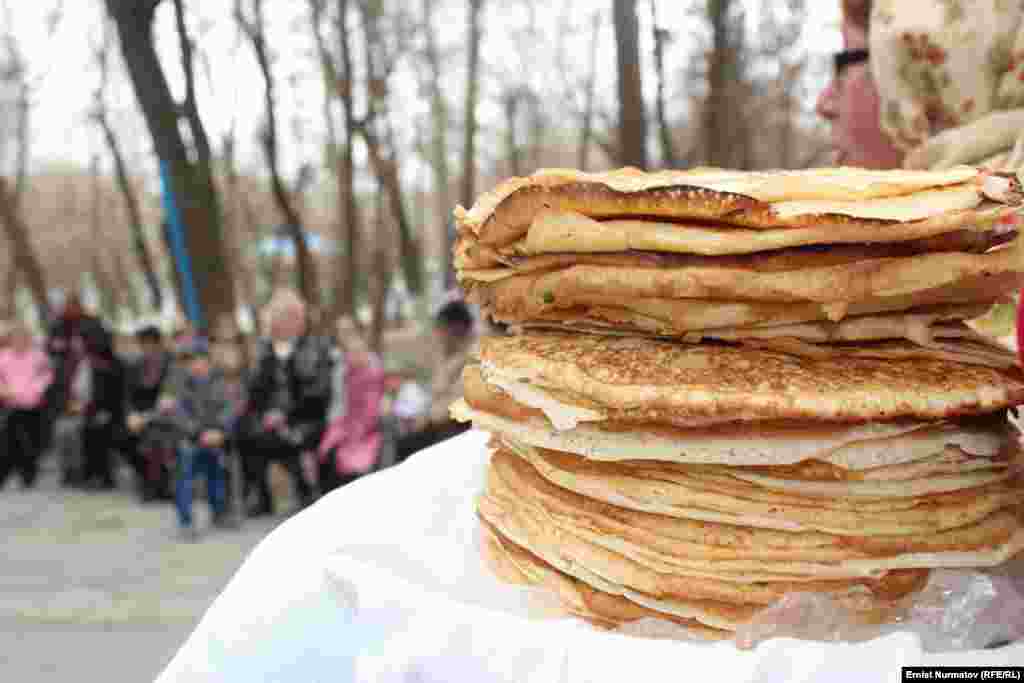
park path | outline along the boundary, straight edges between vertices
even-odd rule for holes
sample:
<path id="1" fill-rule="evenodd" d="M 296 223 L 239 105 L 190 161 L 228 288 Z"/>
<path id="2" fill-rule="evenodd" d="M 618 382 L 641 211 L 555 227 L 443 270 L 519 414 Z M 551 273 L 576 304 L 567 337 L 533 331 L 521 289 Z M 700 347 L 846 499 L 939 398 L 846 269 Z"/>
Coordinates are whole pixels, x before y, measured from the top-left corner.
<path id="1" fill-rule="evenodd" d="M 247 555 L 280 519 L 249 521 L 238 531 L 205 530 L 199 543 L 185 544 L 177 540 L 173 507 L 169 504 L 141 505 L 126 491 L 99 494 L 59 490 L 54 470 L 47 468 L 36 491 L 20 491 L 20 481 L 7 483 L 0 497 L 0 680 L 43 682 L 91 681 L 138 683 L 154 679 Z M 206 525 L 205 505 L 197 501 L 200 529 Z"/>

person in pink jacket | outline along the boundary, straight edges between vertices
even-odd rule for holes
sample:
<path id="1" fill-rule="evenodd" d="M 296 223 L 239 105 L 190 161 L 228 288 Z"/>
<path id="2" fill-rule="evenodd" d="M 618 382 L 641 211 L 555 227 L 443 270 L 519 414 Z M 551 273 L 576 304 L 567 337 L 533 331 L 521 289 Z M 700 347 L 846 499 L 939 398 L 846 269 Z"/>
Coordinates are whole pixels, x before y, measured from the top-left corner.
<path id="1" fill-rule="evenodd" d="M 23 323 L 15 323 L 9 331 L 9 344 L 0 351 L 0 404 L 4 413 L 2 441 L 4 452 L 0 454 L 0 489 L 4 485 L 12 470 L 18 469 L 25 488 L 34 487 L 38 473 L 38 461 L 42 444 L 41 423 L 44 394 L 53 380 L 53 373 L 48 357 L 44 351 L 34 344 L 30 330 Z"/>
<path id="2" fill-rule="evenodd" d="M 335 411 L 319 446 L 321 493 L 326 493 L 367 473 L 376 464 L 382 438 L 379 429 L 380 408 L 385 389 L 385 375 L 380 360 L 368 347 L 365 341 L 356 330 L 346 331 L 342 340 L 345 350 L 344 362 L 336 371 L 344 373 L 343 407 Z"/>

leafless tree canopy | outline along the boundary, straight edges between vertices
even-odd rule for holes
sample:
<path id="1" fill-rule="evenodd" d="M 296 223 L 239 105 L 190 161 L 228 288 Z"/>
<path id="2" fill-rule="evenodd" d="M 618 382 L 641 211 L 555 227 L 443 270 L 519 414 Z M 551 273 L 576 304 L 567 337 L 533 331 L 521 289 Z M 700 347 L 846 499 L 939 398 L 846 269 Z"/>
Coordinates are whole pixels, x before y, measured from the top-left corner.
<path id="1" fill-rule="evenodd" d="M 794 168 L 821 162 L 825 145 L 810 108 L 826 60 L 808 51 L 807 0 L 608 0 L 602 3 L 462 0 L 307 0 L 301 3 L 235 0 L 231 3 L 202 3 L 197 0 L 103 0 L 82 61 L 95 87 L 79 118 L 95 142 L 96 165 L 80 158 L 56 164 L 32 158 L 31 124 L 40 103 L 34 93 L 41 66 L 32 64 L 14 28 L 0 36 L 0 316 L 11 315 L 17 290 L 44 311 L 49 287 L 73 287 L 84 277 L 109 291 L 105 305 L 118 311 L 145 312 L 161 308 L 163 295 L 181 304 L 181 283 L 164 239 L 165 212 L 157 159 L 166 170 L 184 228 L 185 241 L 204 315 L 211 321 L 261 304 L 274 284 L 295 284 L 329 321 L 346 314 L 378 333 L 399 291 L 423 302 L 454 284 L 451 257 L 453 205 L 468 206 L 504 176 L 529 174 L 540 167 L 684 167 L 692 165 Z M 229 130 L 213 116 L 207 98 L 241 87 L 256 93 L 251 105 L 232 111 Z M 17 2 L 0 0 L 0 27 L 16 26 Z M 225 60 L 224 34 L 235 38 L 230 65 Z"/>

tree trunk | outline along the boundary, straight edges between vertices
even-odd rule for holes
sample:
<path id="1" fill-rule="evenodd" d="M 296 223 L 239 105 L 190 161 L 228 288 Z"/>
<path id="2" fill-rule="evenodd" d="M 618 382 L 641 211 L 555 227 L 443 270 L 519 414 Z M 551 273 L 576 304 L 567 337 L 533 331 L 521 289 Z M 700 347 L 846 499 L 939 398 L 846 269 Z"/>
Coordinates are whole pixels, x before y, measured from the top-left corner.
<path id="1" fill-rule="evenodd" d="M 706 145 L 704 163 L 718 167 L 748 167 L 752 159 L 750 133 L 744 110 L 749 101 L 744 63 L 744 17 L 734 0 L 707 0 L 705 10 L 711 33 L 711 46 L 707 58 L 707 93 L 702 114 L 703 139 Z"/>
<path id="2" fill-rule="evenodd" d="M 441 85 L 444 76 L 433 22 L 434 0 L 423 0 L 422 7 L 426 46 L 426 58 L 430 73 L 428 86 L 431 104 L 432 135 L 430 156 L 434 179 L 434 194 L 436 217 L 441 243 L 441 260 L 442 278 L 446 288 L 453 286 L 455 282 L 452 252 L 452 231 L 448 229 L 451 222 L 452 204 L 450 194 L 450 173 L 448 156 L 447 130 L 449 123 L 448 106 Z"/>
<path id="3" fill-rule="evenodd" d="M 334 32 L 333 38 L 340 47 L 340 66 L 335 63 L 323 31 L 323 24 L 327 11 L 326 0 L 309 0 L 311 23 L 327 94 L 324 105 L 324 116 L 328 137 L 328 163 L 333 167 L 336 185 L 337 211 L 335 232 L 338 243 L 344 246 L 344 264 L 336 270 L 333 308 L 328 318 L 332 320 L 344 316 L 354 319 L 357 306 L 355 284 L 358 272 L 359 214 L 355 199 L 353 149 L 357 133 L 353 106 L 352 83 L 353 75 L 348 18 L 350 6 L 349 0 L 338 0 L 333 26 Z M 332 106 L 335 99 L 341 102 L 345 140 L 343 146 L 339 141 Z"/>
<path id="4" fill-rule="evenodd" d="M 0 320 L 9 320 L 15 318 L 17 311 L 18 270 L 14 250 L 9 247 L 5 238 L 4 243 L 4 247 L 8 254 L 6 259 L 7 263 L 7 267 L 4 272 L 2 296 L 0 300 Z"/>
<path id="5" fill-rule="evenodd" d="M 22 80 L 18 87 L 17 110 L 17 128 L 16 177 L 14 195 L 16 207 L 20 209 L 20 202 L 24 194 L 27 181 L 27 172 L 29 156 L 31 135 L 30 118 L 30 93 L 23 64 L 21 64 L 19 73 Z"/>
<path id="6" fill-rule="evenodd" d="M 505 154 L 508 174 L 514 176 L 522 176 L 522 165 L 519 144 L 517 138 L 518 111 L 521 93 L 518 88 L 506 93 L 504 98 L 505 124 Z"/>
<path id="7" fill-rule="evenodd" d="M 591 146 L 596 98 L 597 68 L 598 51 L 601 21 L 601 13 L 595 11 L 592 16 L 590 44 L 590 59 L 585 89 L 585 101 L 580 130 L 580 136 L 577 155 L 577 164 L 580 170 L 587 171 L 589 166 L 589 155 Z"/>
<path id="8" fill-rule="evenodd" d="M 398 230 L 402 269 L 409 291 L 415 295 L 423 293 L 422 264 L 420 254 L 404 204 L 397 154 L 393 143 L 385 156 L 384 143 L 375 128 L 381 125 L 386 132 L 390 130 L 388 74 L 391 69 L 384 69 L 373 56 L 381 50 L 382 45 L 379 30 L 379 6 L 370 7 L 363 4 L 365 52 L 367 61 L 367 100 L 369 104 L 369 113 L 366 121 L 362 122 L 358 129 L 366 145 L 372 167 L 389 202 L 389 208 Z M 387 141 L 392 141 L 389 135 Z"/>
<path id="9" fill-rule="evenodd" d="M 366 143 L 372 165 L 389 203 L 389 209 L 398 229 L 401 257 L 406 283 L 412 293 L 417 295 L 423 292 L 422 267 L 418 246 L 412 233 L 412 227 L 405 209 L 398 165 L 394 158 L 386 158 L 382 155 L 381 142 L 374 133 L 364 126 L 360 130 Z"/>
<path id="10" fill-rule="evenodd" d="M 122 294 L 121 301 L 133 319 L 138 318 L 142 312 L 136 290 L 129 271 L 126 266 L 124 257 L 120 251 L 114 251 L 112 255 L 114 276 L 119 290 Z"/>
<path id="11" fill-rule="evenodd" d="M 251 0 L 252 16 L 247 18 L 242 6 L 242 0 L 236 0 L 235 9 L 236 20 L 251 43 L 264 83 L 264 104 L 265 126 L 261 138 L 270 176 L 272 193 L 294 246 L 298 272 L 299 288 L 309 305 L 316 311 L 320 310 L 319 287 L 315 263 L 306 241 L 302 220 L 282 179 L 279 164 L 279 153 L 275 83 L 268 54 L 263 6 L 263 0 Z"/>
<path id="12" fill-rule="evenodd" d="M 110 73 L 110 61 L 109 57 L 112 46 L 112 36 L 107 29 L 110 23 L 104 22 L 103 36 L 95 54 L 97 66 L 100 72 L 100 83 L 94 95 L 94 109 L 92 117 L 99 127 L 114 164 L 117 182 L 124 201 L 132 234 L 134 251 L 149 290 L 151 306 L 158 311 L 162 309 L 163 301 L 161 286 L 152 257 L 145 238 L 139 203 L 135 190 L 131 183 L 120 144 L 107 115 L 106 91 Z"/>
<path id="13" fill-rule="evenodd" d="M 652 20 L 652 34 L 654 47 L 655 70 L 657 82 L 656 113 L 662 160 L 662 164 L 669 168 L 676 168 L 679 162 L 667 117 L 666 108 L 666 82 L 664 62 L 664 48 L 669 39 L 669 34 L 667 30 L 660 27 L 657 17 L 657 0 L 651 0 L 650 5 Z"/>
<path id="14" fill-rule="evenodd" d="M 197 293 L 205 321 L 211 321 L 223 314 L 235 315 L 235 294 L 233 278 L 225 269 L 226 251 L 223 238 L 219 197 L 213 182 L 208 140 L 195 106 L 193 73 L 191 67 L 191 42 L 184 30 L 181 0 L 174 0 L 186 79 L 186 102 L 180 106 L 173 99 L 153 42 L 153 17 L 159 0 L 105 0 L 106 7 L 117 26 L 121 50 L 134 90 L 159 158 L 167 164 L 169 180 L 183 222 L 185 243 L 190 259 Z M 195 162 L 191 159 L 179 127 L 179 113 L 183 108 L 195 150 Z"/>
<path id="15" fill-rule="evenodd" d="M 646 138 L 646 122 L 640 64 L 638 20 L 636 10 L 636 0 L 613 0 L 614 22 L 617 50 L 619 113 L 619 130 L 618 139 L 619 163 L 643 169 L 647 169 Z"/>
<path id="16" fill-rule="evenodd" d="M 384 189 L 378 181 L 375 216 L 376 228 L 372 256 L 372 266 L 373 276 L 369 289 L 371 315 L 370 330 L 368 342 L 371 349 L 379 353 L 382 347 L 384 329 L 386 321 L 386 311 L 387 297 L 391 280 L 391 263 L 388 255 L 391 250 L 391 232 L 384 200 Z"/>
<path id="17" fill-rule="evenodd" d="M 475 184 L 476 176 L 476 155 L 475 142 L 477 130 L 477 106 L 479 95 L 480 44 L 482 38 L 481 15 L 483 0 L 468 0 L 468 47 L 467 80 L 465 98 L 465 119 L 463 127 L 464 136 L 462 165 L 461 204 L 467 208 L 471 207 L 476 198 Z"/>
<path id="18" fill-rule="evenodd" d="M 105 140 L 115 166 L 116 178 L 125 204 L 131 230 L 134 251 L 148 288 L 152 308 L 158 311 L 162 309 L 163 297 L 159 278 L 145 236 L 138 199 L 129 177 L 119 143 L 104 113 L 96 118 L 102 129 Z"/>
<path id="19" fill-rule="evenodd" d="M 49 319 L 47 288 L 42 268 L 30 240 L 28 229 L 24 222 L 16 205 L 14 194 L 8 187 L 6 179 L 0 176 L 0 221 L 3 225 L 15 259 L 19 266 L 19 270 L 26 280 L 40 319 L 44 321 Z"/>
<path id="20" fill-rule="evenodd" d="M 313 35 L 325 90 L 322 106 L 322 115 L 326 133 L 326 157 L 323 165 L 334 173 L 336 187 L 337 201 L 334 232 L 339 245 L 344 245 L 343 234 L 344 225 L 342 185 L 340 181 L 341 163 L 337 129 L 333 107 L 338 95 L 337 71 L 323 32 L 325 9 L 325 0 L 309 0 L 310 26 Z M 347 283 L 342 268 L 336 268 L 339 274 L 335 281 L 331 309 L 324 314 L 324 321 L 336 320 L 340 315 L 351 314 L 347 309 L 348 297 L 346 290 Z"/>
<path id="21" fill-rule="evenodd" d="M 339 190 L 342 195 L 345 220 L 343 236 L 346 247 L 346 307 L 352 319 L 356 320 L 357 300 L 356 283 L 359 277 L 360 215 L 355 192 L 354 146 L 358 132 L 355 114 L 353 88 L 355 74 L 351 50 L 349 19 L 350 0 L 339 0 L 336 31 L 341 51 L 342 77 L 338 83 L 345 130 L 345 142 L 340 162 L 341 171 L 338 176 Z"/>
<path id="22" fill-rule="evenodd" d="M 90 165 L 91 186 L 89 210 L 89 220 L 92 238 L 91 255 L 93 281 L 99 291 L 100 311 L 113 322 L 117 321 L 123 294 L 111 279 L 105 263 L 104 255 L 111 250 L 111 245 L 108 244 L 103 226 L 104 217 L 103 212 L 102 190 L 100 180 L 99 159 L 94 155 Z"/>
<path id="23" fill-rule="evenodd" d="M 235 151 L 235 140 L 233 128 L 224 138 L 222 155 L 226 179 L 228 213 L 226 217 L 226 232 L 227 252 L 230 259 L 229 269 L 236 279 L 241 304 L 255 317 L 256 295 L 255 278 L 252 270 L 246 266 L 244 253 L 241 247 L 244 226 L 255 226 L 256 217 L 245 193 L 240 190 Z"/>

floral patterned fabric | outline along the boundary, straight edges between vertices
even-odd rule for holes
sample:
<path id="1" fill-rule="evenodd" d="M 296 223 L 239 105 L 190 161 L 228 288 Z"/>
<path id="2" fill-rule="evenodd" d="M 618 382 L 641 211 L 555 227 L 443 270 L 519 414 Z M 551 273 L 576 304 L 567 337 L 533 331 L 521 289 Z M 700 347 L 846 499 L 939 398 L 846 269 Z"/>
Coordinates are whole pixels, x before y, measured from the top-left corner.
<path id="1" fill-rule="evenodd" d="M 908 165 L 916 167 L 939 167 L 953 163 L 988 163 L 1002 167 L 1021 132 L 1024 112 L 1007 113 L 1024 108 L 1024 3 L 1014 0 L 875 0 L 870 23 L 871 68 L 881 100 L 881 126 L 899 146 L 909 151 Z"/>

